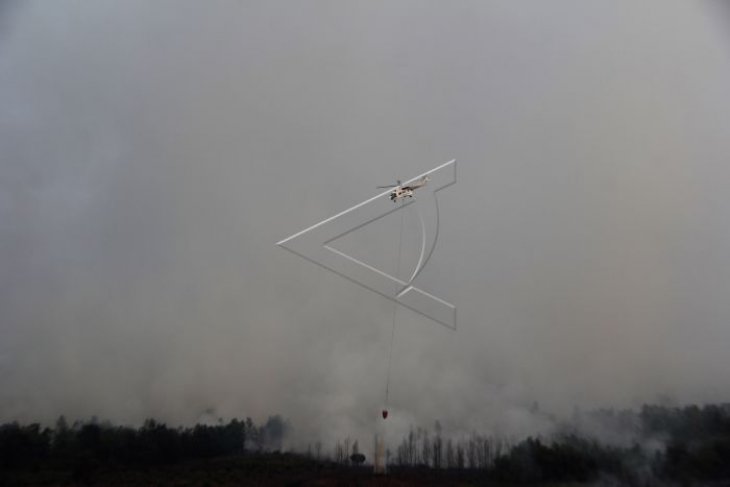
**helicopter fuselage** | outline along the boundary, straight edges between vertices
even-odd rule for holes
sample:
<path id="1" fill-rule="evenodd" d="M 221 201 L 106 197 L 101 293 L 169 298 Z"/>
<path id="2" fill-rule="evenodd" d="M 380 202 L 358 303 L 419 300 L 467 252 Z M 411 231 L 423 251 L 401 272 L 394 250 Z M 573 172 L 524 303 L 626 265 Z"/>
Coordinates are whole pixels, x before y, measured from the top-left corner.
<path id="1" fill-rule="evenodd" d="M 396 202 L 401 199 L 408 198 L 412 198 L 414 193 L 414 189 L 408 188 L 404 188 L 398 187 L 393 190 L 390 195 L 390 199 L 394 202 Z"/>

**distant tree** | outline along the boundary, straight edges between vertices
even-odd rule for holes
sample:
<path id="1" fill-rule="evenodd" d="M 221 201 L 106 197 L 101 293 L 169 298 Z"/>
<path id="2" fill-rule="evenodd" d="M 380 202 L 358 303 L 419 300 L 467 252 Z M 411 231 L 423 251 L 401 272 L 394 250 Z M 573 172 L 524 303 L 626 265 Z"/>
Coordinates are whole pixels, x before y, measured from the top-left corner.
<path id="1" fill-rule="evenodd" d="M 52 437 L 51 446 L 51 452 L 54 457 L 61 459 L 68 458 L 73 447 L 74 434 L 70 429 L 64 416 L 62 415 L 57 419 Z"/>
<path id="2" fill-rule="evenodd" d="M 352 453 L 349 458 L 354 465 L 358 466 L 365 462 L 366 456 L 359 452 L 358 440 L 355 440 L 352 446 Z"/>
<path id="3" fill-rule="evenodd" d="M 455 453 L 453 445 L 453 442 L 451 438 L 448 438 L 446 445 L 446 467 L 449 469 L 453 469 L 457 467 Z"/>
<path id="4" fill-rule="evenodd" d="M 465 456 L 463 443 L 461 441 L 457 443 L 456 450 L 456 467 L 459 469 L 464 469 L 465 467 Z"/>
<path id="5" fill-rule="evenodd" d="M 350 451 L 350 438 L 348 437 L 344 440 L 343 451 L 343 463 L 347 463 L 349 461 Z"/>
<path id="6" fill-rule="evenodd" d="M 255 450 L 259 452 L 263 449 L 264 444 L 264 440 L 262 432 L 254 423 L 250 417 L 247 417 L 245 421 L 244 451 L 247 449 Z"/>
<path id="7" fill-rule="evenodd" d="M 441 435 L 442 430 L 440 422 L 437 419 L 434 426 L 435 431 L 435 435 L 432 446 L 432 466 L 437 469 L 442 468 L 443 448 L 443 443 Z"/>
<path id="8" fill-rule="evenodd" d="M 421 464 L 427 466 L 428 466 L 432 456 L 432 445 L 427 431 L 424 430 L 422 436 L 421 459 Z"/>
<path id="9" fill-rule="evenodd" d="M 339 464 L 345 463 L 346 456 L 344 447 L 340 440 L 337 440 L 335 447 L 334 454 L 334 459 L 336 463 L 341 463 Z"/>
<path id="10" fill-rule="evenodd" d="M 269 417 L 262 429 L 262 435 L 264 444 L 268 449 L 278 451 L 282 450 L 282 445 L 285 434 L 288 432 L 289 426 L 282 418 L 280 415 L 274 415 Z"/>
<path id="11" fill-rule="evenodd" d="M 100 452 L 101 440 L 101 427 L 95 422 L 91 422 L 82 426 L 76 435 L 77 441 L 80 449 L 85 452 L 90 456 L 98 456 Z"/>
<path id="12" fill-rule="evenodd" d="M 477 464 L 478 468 L 483 469 L 487 468 L 491 465 L 492 459 L 492 447 L 490 438 L 486 436 L 478 435 L 475 438 L 477 449 Z"/>
<path id="13" fill-rule="evenodd" d="M 474 432 L 468 441 L 466 453 L 467 455 L 468 468 L 473 469 L 478 468 L 477 458 L 477 454 L 476 435 Z"/>
<path id="14" fill-rule="evenodd" d="M 321 459 L 322 444 L 321 441 L 316 441 L 315 444 L 315 449 L 316 459 L 319 460 Z"/>
<path id="15" fill-rule="evenodd" d="M 416 442 L 414 433 L 411 427 L 408 434 L 407 445 L 407 465 L 414 465 L 416 460 Z"/>

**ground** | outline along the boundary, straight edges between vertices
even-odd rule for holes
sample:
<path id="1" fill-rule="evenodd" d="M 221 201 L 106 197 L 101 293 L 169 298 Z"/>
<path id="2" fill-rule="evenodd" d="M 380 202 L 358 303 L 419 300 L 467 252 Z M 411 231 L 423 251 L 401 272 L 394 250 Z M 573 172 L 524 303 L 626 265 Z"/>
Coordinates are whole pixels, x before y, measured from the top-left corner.
<path id="1" fill-rule="evenodd" d="M 106 465 L 80 464 L 73 466 L 48 467 L 21 471 L 0 471 L 0 487 L 11 486 L 98 486 L 121 487 L 153 486 L 166 487 L 299 486 L 306 487 L 355 486 L 369 487 L 374 486 L 454 486 L 501 485 L 487 483 L 479 473 L 439 471 L 424 469 L 393 470 L 387 475 L 374 475 L 370 466 L 346 467 L 327 462 L 322 462 L 288 454 L 271 454 L 263 456 L 231 457 L 187 462 L 165 466 L 126 468 L 117 468 Z"/>

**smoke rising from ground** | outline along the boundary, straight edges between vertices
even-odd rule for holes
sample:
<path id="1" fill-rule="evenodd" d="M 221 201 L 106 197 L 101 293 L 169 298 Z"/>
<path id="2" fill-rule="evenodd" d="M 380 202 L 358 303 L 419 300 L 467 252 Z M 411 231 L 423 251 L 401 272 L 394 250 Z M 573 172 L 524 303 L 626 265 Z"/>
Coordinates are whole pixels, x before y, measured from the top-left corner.
<path id="1" fill-rule="evenodd" d="M 524 435 L 550 428 L 529 410 L 536 400 L 542 410 L 568 415 L 574 407 L 632 406 L 664 396 L 680 402 L 728 401 L 728 306 L 730 218 L 726 198 L 730 121 L 729 25 L 703 4 L 659 0 L 652 2 L 566 2 L 526 6 L 508 2 L 352 2 L 14 3 L 0 11 L 0 421 L 96 416 L 135 424 L 147 417 L 188 424 L 210 410 L 223 417 L 285 415 L 301 437 L 333 438 L 370 434 L 382 405 L 392 304 L 274 246 L 274 242 L 374 194 L 374 186 L 411 177 L 454 157 L 459 160 L 459 182 L 441 195 L 442 231 L 434 257 L 418 283 L 458 305 L 460 329 L 454 334 L 405 310 L 398 311 L 391 398 L 393 434 L 439 419 L 448 431 Z M 385 235 L 372 253 L 392 256 L 393 241 Z"/>

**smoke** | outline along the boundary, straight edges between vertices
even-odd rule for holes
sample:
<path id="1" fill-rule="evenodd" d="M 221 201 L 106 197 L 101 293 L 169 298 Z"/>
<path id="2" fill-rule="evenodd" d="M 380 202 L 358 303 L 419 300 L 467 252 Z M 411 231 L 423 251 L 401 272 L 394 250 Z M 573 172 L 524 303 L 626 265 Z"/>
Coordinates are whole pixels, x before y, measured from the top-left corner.
<path id="1" fill-rule="evenodd" d="M 439 245 L 418 285 L 457 304 L 460 328 L 455 334 L 403 309 L 398 310 L 392 374 L 389 436 L 438 420 L 455 435 L 477 431 L 515 437 L 551 430 L 552 421 L 531 411 L 536 400 L 544 413 L 567 417 L 575 407 L 631 407 L 667 394 L 679 402 L 728 401 L 728 260 L 727 159 L 730 123 L 728 38 L 703 4 L 659 0 L 645 4 L 561 2 L 527 7 L 510 2 L 410 3 L 174 2 L 16 3 L 0 13 L 0 420 L 51 421 L 61 414 L 137 423 L 150 416 L 173 423 L 191 423 L 210 409 L 223 418 L 251 416 L 258 422 L 278 412 L 292 421 L 292 442 L 356 438 L 369 443 L 382 407 L 393 304 L 275 247 L 274 242 L 373 195 L 377 185 L 408 178 L 454 157 L 459 161 L 459 182 L 440 196 L 442 221 Z M 373 255 L 393 256 L 392 222 L 383 222 L 382 240 L 372 239 Z"/>

